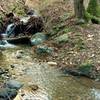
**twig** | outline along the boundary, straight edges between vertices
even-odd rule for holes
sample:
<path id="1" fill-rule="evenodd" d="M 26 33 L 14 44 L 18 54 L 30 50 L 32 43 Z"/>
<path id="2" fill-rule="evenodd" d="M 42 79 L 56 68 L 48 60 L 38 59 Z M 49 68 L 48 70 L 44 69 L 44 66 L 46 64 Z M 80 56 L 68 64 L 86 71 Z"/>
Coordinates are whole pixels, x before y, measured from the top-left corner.
<path id="1" fill-rule="evenodd" d="M 5 10 L 4 10 L 2 6 L 0 6 L 0 10 L 5 16 L 6 12 Z"/>

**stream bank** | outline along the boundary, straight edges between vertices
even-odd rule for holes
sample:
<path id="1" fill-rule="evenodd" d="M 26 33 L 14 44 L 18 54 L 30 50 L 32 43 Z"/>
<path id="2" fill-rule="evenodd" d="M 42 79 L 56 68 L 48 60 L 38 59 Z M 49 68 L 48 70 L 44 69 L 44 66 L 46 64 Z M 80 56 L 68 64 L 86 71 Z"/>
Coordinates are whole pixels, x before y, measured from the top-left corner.
<path id="1" fill-rule="evenodd" d="M 74 77 L 70 75 L 67 75 L 67 76 L 61 72 L 61 70 L 56 67 L 50 66 L 46 61 L 40 60 L 39 60 L 33 56 L 32 57 L 32 52 L 29 50 L 32 48 L 25 46 L 19 46 L 18 48 L 14 49 L 8 49 L 3 51 L 3 55 L 0 61 L 1 68 L 6 68 L 8 69 L 11 76 L 10 75 L 10 79 L 16 80 L 24 84 L 23 88 L 21 88 L 22 92 L 23 90 L 25 94 L 23 97 L 28 99 L 32 97 L 31 96 L 33 96 L 32 100 L 34 100 L 34 98 L 42 100 L 70 100 L 70 99 L 74 100 L 79 99 L 79 100 L 83 99 L 84 100 L 88 99 L 93 100 L 98 100 L 100 99 L 99 95 L 100 91 L 99 92 L 100 86 L 99 82 L 96 82 L 90 79 L 82 77 Z M 17 58 L 16 55 L 16 54 L 21 51 L 22 53 L 22 50 L 24 54 L 21 58 Z M 33 86 L 31 85 L 35 86 L 34 85 L 38 86 L 38 90 L 37 88 L 36 91 L 33 91 L 31 86 Z M 32 93 L 34 94 L 30 96 L 30 94 Z M 30 88 L 30 86 L 31 87 L 31 91 Z"/>

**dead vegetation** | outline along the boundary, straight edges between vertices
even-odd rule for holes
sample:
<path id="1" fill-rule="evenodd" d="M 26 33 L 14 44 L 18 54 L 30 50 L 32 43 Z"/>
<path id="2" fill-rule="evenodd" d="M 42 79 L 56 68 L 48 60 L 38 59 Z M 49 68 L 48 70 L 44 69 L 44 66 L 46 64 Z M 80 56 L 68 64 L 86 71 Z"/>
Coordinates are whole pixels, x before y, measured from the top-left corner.
<path id="1" fill-rule="evenodd" d="M 75 24 L 75 18 L 73 15 L 73 7 L 70 0 L 68 1 L 56 1 L 56 2 L 52 4 L 47 6 L 47 7 L 40 10 L 41 13 L 44 19 L 45 23 L 45 29 L 47 34 L 51 35 L 50 39 L 48 44 L 50 45 L 50 42 L 55 48 L 55 54 L 51 57 L 46 58 L 50 61 L 51 60 L 58 62 L 60 67 L 78 68 L 79 66 L 83 64 L 87 64 L 87 67 L 90 63 L 91 64 L 96 67 L 94 67 L 92 75 L 94 74 L 97 76 L 99 76 L 100 70 L 100 66 L 99 68 L 100 62 L 100 54 L 99 50 L 100 46 L 100 33 L 99 35 L 100 29 L 100 25 L 93 24 L 81 25 L 80 26 Z M 55 38 L 66 33 L 68 36 L 68 41 L 67 43 L 57 44 L 55 42 Z"/>

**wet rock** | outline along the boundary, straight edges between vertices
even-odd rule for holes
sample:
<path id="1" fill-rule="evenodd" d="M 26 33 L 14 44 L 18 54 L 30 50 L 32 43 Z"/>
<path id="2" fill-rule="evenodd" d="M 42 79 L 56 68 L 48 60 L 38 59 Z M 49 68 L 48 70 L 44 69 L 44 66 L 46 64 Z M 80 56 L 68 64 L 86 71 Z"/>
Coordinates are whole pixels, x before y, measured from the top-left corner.
<path id="1" fill-rule="evenodd" d="M 43 45 L 38 45 L 35 51 L 36 51 L 37 54 L 52 54 L 53 50 L 53 49 L 54 48 Z"/>
<path id="2" fill-rule="evenodd" d="M 62 69 L 64 74 L 69 74 L 75 76 L 81 76 L 81 74 L 78 70 L 74 69 L 70 69 L 64 68 L 66 69 Z"/>
<path id="3" fill-rule="evenodd" d="M 11 68 L 15 68 L 15 65 L 10 65 Z"/>
<path id="4" fill-rule="evenodd" d="M 10 76 L 9 69 L 1 68 L 0 69 L 0 78 L 3 79 L 9 79 L 11 75 Z"/>
<path id="5" fill-rule="evenodd" d="M 0 75 L 10 72 L 8 71 L 10 70 L 6 69 L 0 68 Z"/>
<path id="6" fill-rule="evenodd" d="M 34 35 L 33 36 L 31 39 L 31 45 L 37 45 L 43 43 L 47 38 L 45 34 L 43 33 L 37 33 Z"/>
<path id="7" fill-rule="evenodd" d="M 0 45 L 6 45 L 8 43 L 6 41 L 2 40 L 0 41 Z"/>
<path id="8" fill-rule="evenodd" d="M 8 25 L 5 33 L 6 33 L 9 38 L 9 35 L 14 34 L 14 29 L 15 27 L 13 22 L 12 24 Z"/>
<path id="9" fill-rule="evenodd" d="M 91 72 L 92 74 L 93 68 L 94 66 L 92 64 L 84 63 L 85 64 L 81 64 L 79 67 L 78 71 L 83 75 L 89 77 L 91 77 Z"/>
<path id="10" fill-rule="evenodd" d="M 1 90 L 0 88 L 0 100 L 12 100 L 16 97 L 17 93 L 17 90 L 15 89 L 6 88 L 2 88 Z"/>
<path id="11" fill-rule="evenodd" d="M 57 43 L 63 43 L 68 42 L 69 39 L 67 34 L 64 34 L 60 36 L 55 39 Z"/>
<path id="12" fill-rule="evenodd" d="M 4 70 L 0 68 L 0 75 L 4 74 L 6 72 Z"/>
<path id="13" fill-rule="evenodd" d="M 6 82 L 6 87 L 10 88 L 11 89 L 16 89 L 16 90 L 20 89 L 23 85 L 21 82 L 14 80 L 8 80 L 10 81 Z"/>
<path id="14" fill-rule="evenodd" d="M 87 77 L 92 79 L 96 79 L 96 76 L 94 72 L 93 71 L 94 66 L 91 64 L 82 64 L 78 67 L 80 68 L 71 68 L 73 69 L 67 68 L 63 69 L 64 74 L 69 74 L 75 76 L 82 76 Z"/>

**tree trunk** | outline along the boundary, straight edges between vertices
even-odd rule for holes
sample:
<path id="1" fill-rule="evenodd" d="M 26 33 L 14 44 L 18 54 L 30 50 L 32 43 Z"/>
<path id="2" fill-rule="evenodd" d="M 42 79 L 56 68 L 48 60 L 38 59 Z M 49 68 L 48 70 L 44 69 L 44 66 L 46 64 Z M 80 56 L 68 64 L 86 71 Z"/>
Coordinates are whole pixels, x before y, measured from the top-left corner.
<path id="1" fill-rule="evenodd" d="M 100 0 L 89 0 L 89 3 L 87 9 L 85 9 L 84 2 L 86 3 L 86 0 L 74 0 L 74 4 L 75 14 L 78 19 L 78 24 L 82 24 L 81 23 L 83 24 L 85 22 L 90 22 L 91 21 L 93 23 L 99 24 L 100 22 Z"/>
<path id="2" fill-rule="evenodd" d="M 74 8 L 76 17 L 80 19 L 84 19 L 85 10 L 83 2 L 85 0 L 74 0 Z"/>

